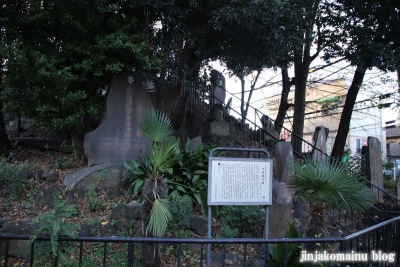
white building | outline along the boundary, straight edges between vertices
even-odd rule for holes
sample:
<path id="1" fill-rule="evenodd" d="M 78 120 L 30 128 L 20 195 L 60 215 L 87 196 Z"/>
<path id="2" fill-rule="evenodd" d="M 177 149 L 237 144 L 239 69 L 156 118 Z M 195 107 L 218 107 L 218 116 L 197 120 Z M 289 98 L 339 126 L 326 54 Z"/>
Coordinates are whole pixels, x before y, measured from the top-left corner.
<path id="1" fill-rule="evenodd" d="M 310 85 L 306 92 L 306 104 L 303 140 L 304 139 L 312 144 L 312 138 L 316 127 L 323 126 L 330 130 L 327 141 L 327 153 L 331 153 L 333 147 L 348 89 L 345 79 L 336 79 L 338 80 L 326 81 L 323 83 L 314 83 L 310 81 Z M 351 149 L 351 154 L 361 153 L 362 146 L 367 146 L 367 138 L 370 136 L 376 137 L 380 140 L 384 159 L 386 156 L 386 135 L 382 128 L 382 113 L 378 106 L 380 102 L 379 92 L 360 89 L 353 112 L 351 120 L 349 132 L 346 144 L 346 149 Z M 280 101 L 274 97 L 267 102 L 268 112 L 275 119 L 278 110 L 276 104 Z M 289 109 L 287 115 L 284 125 L 287 129 L 292 129 L 293 110 Z M 288 99 L 289 103 L 294 103 L 294 90 L 292 90 L 289 95 Z M 308 145 L 303 145 L 303 152 L 309 152 Z"/>

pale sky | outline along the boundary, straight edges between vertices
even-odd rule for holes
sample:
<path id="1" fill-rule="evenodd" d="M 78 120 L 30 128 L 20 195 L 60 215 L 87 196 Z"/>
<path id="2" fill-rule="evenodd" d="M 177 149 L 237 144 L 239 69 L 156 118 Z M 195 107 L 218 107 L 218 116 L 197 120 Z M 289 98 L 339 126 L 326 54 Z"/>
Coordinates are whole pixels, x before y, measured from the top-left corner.
<path id="1" fill-rule="evenodd" d="M 397 81 L 397 75 L 395 72 L 385 73 L 376 69 L 368 70 L 364 79 L 363 88 L 359 91 L 359 96 L 363 95 L 365 91 L 376 92 L 376 95 L 388 93 L 397 92 L 398 88 Z M 254 92 L 250 102 L 252 106 L 266 113 L 265 105 L 266 101 L 264 99 L 272 95 L 281 94 L 281 73 L 279 68 L 276 72 L 270 70 L 263 72 L 260 76 L 256 85 L 256 88 L 267 83 L 270 85 L 265 88 Z M 340 66 L 331 66 L 313 73 L 309 73 L 309 80 L 331 80 L 339 78 L 345 78 L 347 88 L 351 85 L 354 72 L 354 68 L 345 66 L 348 63 L 340 63 Z M 230 77 L 222 65 L 217 62 L 214 62 L 210 64 L 225 76 L 227 92 L 236 93 L 236 96 L 240 97 L 241 87 L 240 81 L 235 77 Z M 392 105 L 392 108 L 387 108 L 381 109 L 382 113 L 382 125 L 384 126 L 386 121 L 394 120 L 398 119 L 399 111 L 393 108 L 396 105 Z M 232 106 L 239 110 L 240 102 L 238 101 L 234 101 Z M 245 84 L 246 90 L 250 89 L 250 76 Z M 324 64 L 322 61 L 320 64 L 312 64 L 311 70 L 312 69 Z M 289 77 L 294 77 L 294 71 L 289 69 Z M 391 101 L 395 102 L 395 94 L 392 98 L 385 101 Z M 225 101 L 228 101 L 229 97 L 228 95 Z"/>

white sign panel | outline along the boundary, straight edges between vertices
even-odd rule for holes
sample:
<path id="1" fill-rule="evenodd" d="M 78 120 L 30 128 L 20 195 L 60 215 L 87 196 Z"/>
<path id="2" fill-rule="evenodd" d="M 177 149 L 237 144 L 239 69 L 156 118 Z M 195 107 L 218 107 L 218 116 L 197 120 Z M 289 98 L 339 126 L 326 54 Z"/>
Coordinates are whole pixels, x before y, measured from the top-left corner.
<path id="1" fill-rule="evenodd" d="M 208 191 L 208 205 L 272 205 L 272 160 L 247 158 L 242 158 L 238 159 L 234 158 L 210 157 L 209 162 Z"/>

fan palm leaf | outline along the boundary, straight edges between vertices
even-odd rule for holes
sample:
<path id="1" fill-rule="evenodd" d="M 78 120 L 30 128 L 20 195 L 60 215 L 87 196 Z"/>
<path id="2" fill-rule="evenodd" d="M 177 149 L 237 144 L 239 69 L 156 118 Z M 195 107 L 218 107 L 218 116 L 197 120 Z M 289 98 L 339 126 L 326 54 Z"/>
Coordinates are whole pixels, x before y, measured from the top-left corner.
<path id="1" fill-rule="evenodd" d="M 149 152 L 147 160 L 151 163 L 153 169 L 149 170 L 154 176 L 159 172 L 166 172 L 172 174 L 172 166 L 175 160 L 179 153 L 179 140 L 172 138 L 170 138 L 161 143 L 153 143 L 153 144 Z"/>
<path id="2" fill-rule="evenodd" d="M 165 199 L 155 199 L 154 203 L 153 201 L 152 209 L 149 215 L 147 227 L 151 234 L 157 237 L 163 236 L 166 230 L 169 221 L 172 217 L 171 213 L 169 212 L 168 205 L 168 201 Z"/>
<path id="3" fill-rule="evenodd" d="M 310 157 L 306 157 L 305 162 L 301 163 L 293 161 L 291 165 L 293 172 L 292 178 L 289 183 L 296 191 L 295 195 L 302 195 L 309 199 L 314 204 L 318 205 L 329 204 L 333 204 L 344 211 L 349 211 L 358 212 L 368 208 L 374 205 L 376 198 L 372 190 L 358 181 L 359 175 L 353 172 L 343 164 L 337 161 L 321 160 L 317 160 Z"/>
<path id="4" fill-rule="evenodd" d="M 174 132 L 173 126 L 171 121 L 167 115 L 161 111 L 153 109 L 148 112 L 142 115 L 138 121 L 138 128 L 142 133 L 155 142 L 163 142 L 164 140 L 173 136 Z"/>

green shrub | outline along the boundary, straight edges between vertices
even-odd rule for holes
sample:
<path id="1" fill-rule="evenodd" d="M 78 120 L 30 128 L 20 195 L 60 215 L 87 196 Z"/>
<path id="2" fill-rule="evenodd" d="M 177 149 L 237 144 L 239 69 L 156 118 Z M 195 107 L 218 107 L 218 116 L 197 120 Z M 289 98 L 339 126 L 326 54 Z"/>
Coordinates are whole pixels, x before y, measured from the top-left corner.
<path id="1" fill-rule="evenodd" d="M 65 157 L 60 157 L 58 158 L 57 158 L 55 162 L 55 166 L 59 169 L 67 169 L 72 167 L 72 160 Z"/>
<path id="2" fill-rule="evenodd" d="M 263 236 L 263 230 L 265 223 L 265 209 L 260 206 L 223 206 L 215 210 L 216 217 L 221 221 L 221 224 L 230 227 L 221 229 L 222 234 L 229 235 L 233 235 L 237 231 L 237 236 L 245 238 L 249 237 L 254 238 Z"/>
<path id="3" fill-rule="evenodd" d="M 102 199 L 98 198 L 98 195 L 96 191 L 96 183 L 89 186 L 86 190 L 85 197 L 88 201 L 88 209 L 91 211 L 98 211 L 104 209 L 105 205 L 104 201 Z"/>
<path id="4" fill-rule="evenodd" d="M 178 191 L 174 191 L 168 196 L 169 200 L 169 210 L 172 216 L 172 217 L 169 223 L 169 228 L 173 233 L 179 237 L 183 237 L 188 230 L 190 226 L 190 220 L 193 216 L 193 209 L 192 202 L 190 197 L 186 195 L 179 195 Z"/>
<path id="5" fill-rule="evenodd" d="M 173 166 L 173 174 L 167 176 L 167 181 L 169 190 L 174 190 L 186 195 L 189 195 L 194 203 L 196 202 L 202 205 L 204 201 L 201 196 L 200 191 L 207 186 L 208 176 L 208 164 L 209 152 L 214 147 L 206 147 L 202 144 L 195 150 L 191 150 L 189 140 L 181 151 L 177 160 Z"/>
<path id="6" fill-rule="evenodd" d="M 291 243 L 287 244 L 281 243 L 277 244 L 268 244 L 268 248 L 270 255 L 268 259 L 268 266 L 278 267 L 281 266 L 296 267 L 305 266 L 300 262 L 301 248 L 301 243 Z M 285 238 L 298 238 L 298 233 L 294 223 L 292 224 L 289 223 L 289 230 L 285 233 Z"/>
<path id="7" fill-rule="evenodd" d="M 20 167 L 15 166 L 7 162 L 3 157 L 0 161 L 0 188 L 2 188 L 7 196 L 7 200 L 12 201 L 16 200 L 22 195 L 23 195 L 29 185 L 29 182 L 21 176 L 21 172 L 27 168 L 26 166 Z"/>
<path id="8" fill-rule="evenodd" d="M 204 200 L 199 192 L 207 186 L 208 176 L 208 163 L 209 151 L 214 147 L 204 147 L 202 143 L 195 151 L 190 150 L 189 141 L 186 144 L 185 148 L 180 150 L 172 165 L 171 173 L 165 173 L 166 181 L 170 191 L 178 191 L 183 194 L 189 195 L 194 203 L 196 202 L 203 206 Z M 142 190 L 144 183 L 148 176 L 143 165 L 133 161 L 125 163 L 125 167 L 130 171 L 136 175 L 129 189 L 129 193 L 134 197 L 138 196 Z M 140 161 L 144 162 L 146 161 L 142 160 Z"/>

